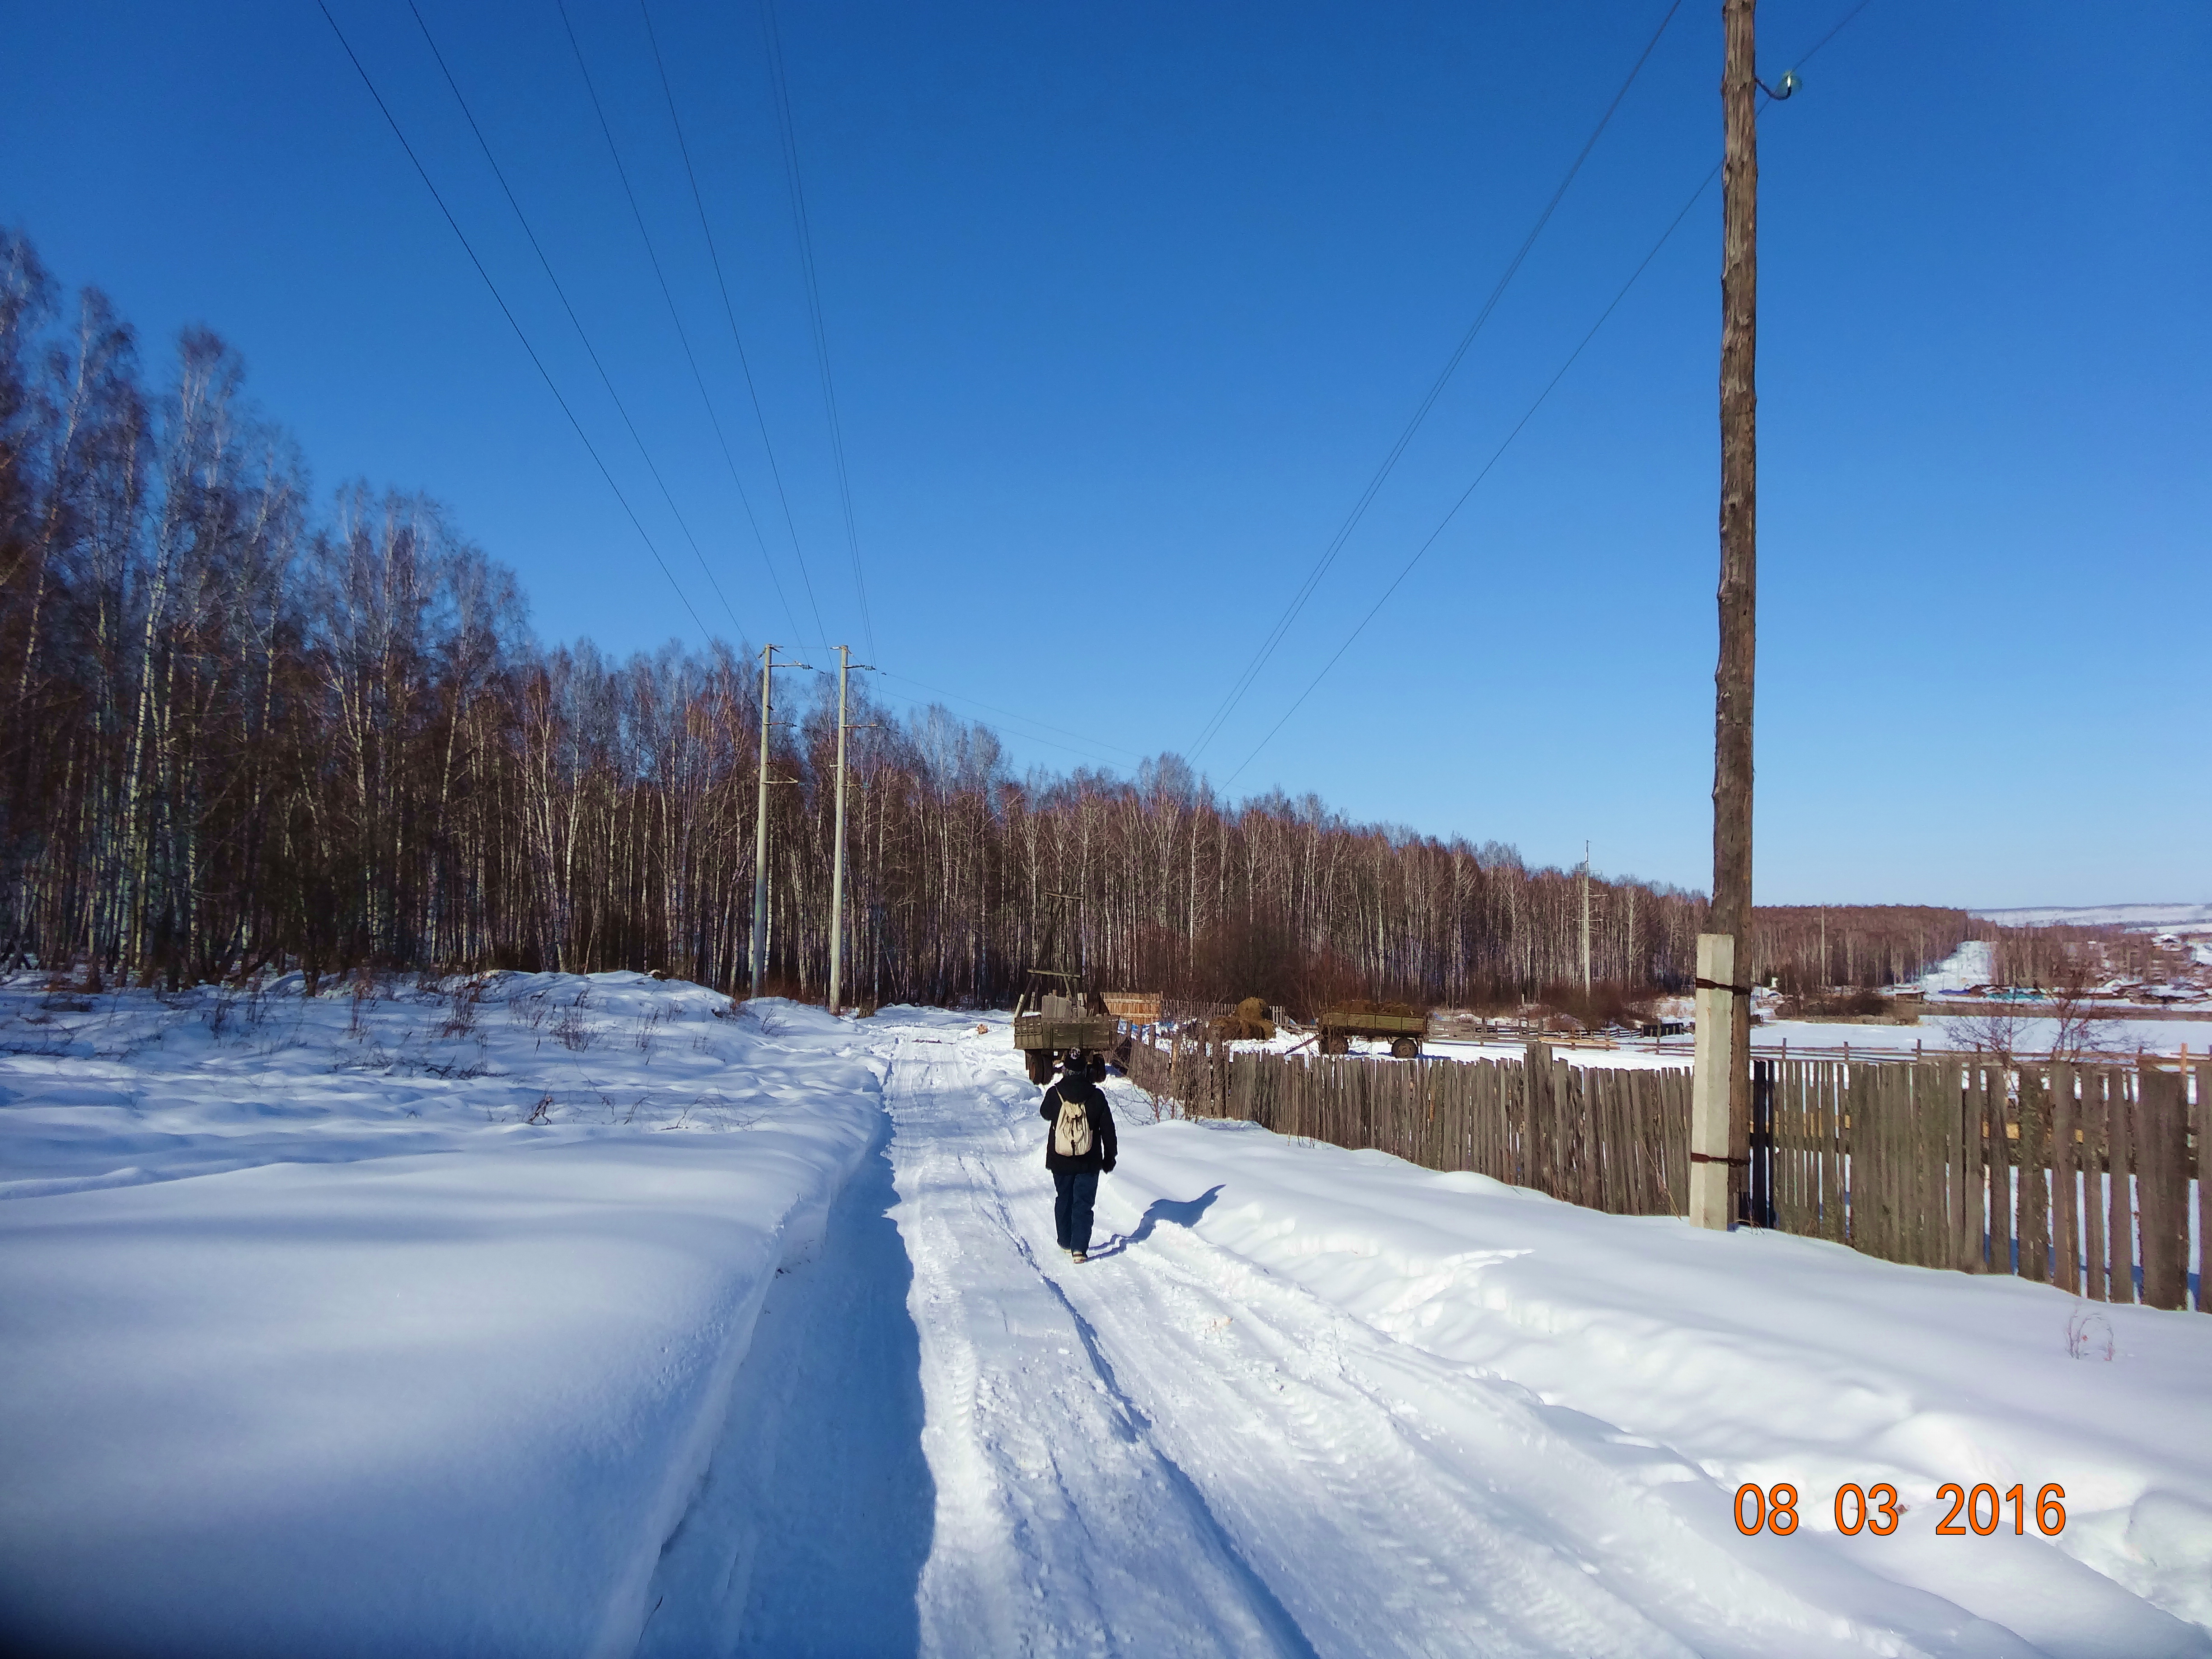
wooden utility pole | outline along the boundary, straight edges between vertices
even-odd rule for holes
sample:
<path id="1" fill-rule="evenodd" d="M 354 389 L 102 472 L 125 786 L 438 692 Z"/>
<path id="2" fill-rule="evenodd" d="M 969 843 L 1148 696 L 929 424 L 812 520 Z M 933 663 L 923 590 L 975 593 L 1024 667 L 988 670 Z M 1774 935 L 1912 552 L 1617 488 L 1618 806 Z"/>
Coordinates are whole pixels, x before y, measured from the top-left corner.
<path id="1" fill-rule="evenodd" d="M 749 993 L 755 997 L 761 994 L 764 969 L 768 888 L 769 820 L 768 816 L 768 770 L 771 723 L 773 644 L 763 646 L 760 696 L 761 712 L 756 836 L 756 876 L 749 957 Z"/>
<path id="2" fill-rule="evenodd" d="M 804 668 L 807 665 L 774 662 L 775 645 L 763 646 L 761 685 L 761 723 L 757 813 L 755 893 L 750 939 L 749 994 L 760 996 L 765 972 L 768 939 L 769 865 L 769 773 L 772 715 L 772 673 L 775 668 Z"/>
<path id="3" fill-rule="evenodd" d="M 1721 440 L 1719 647 L 1716 679 L 1713 884 L 1710 933 L 1729 940 L 1725 952 L 1699 945 L 1698 1055 L 1701 1071 L 1693 1096 L 1693 1119 L 1701 1105 L 1711 1116 L 1703 1137 L 1693 1124 L 1692 1218 L 1698 1224 L 1725 1226 L 1734 1218 L 1748 1162 L 1750 1125 L 1749 1032 L 1753 872 L 1753 710 L 1756 568 L 1756 224 L 1757 205 L 1755 0 L 1723 0 L 1724 62 L 1722 91 L 1724 118 L 1723 319 L 1719 386 Z M 1725 1010 L 1726 1041 L 1708 1041 L 1707 1009 L 1717 1018 Z M 1726 1153 L 1715 1155 L 1722 1122 L 1726 1124 Z M 1724 1206 L 1714 1202 L 1716 1185 L 1729 1195 Z"/>
<path id="4" fill-rule="evenodd" d="M 1586 841 L 1584 862 L 1582 869 L 1581 892 L 1582 906 L 1581 926 L 1581 950 L 1583 988 L 1587 1000 L 1592 992 L 1591 946 L 1590 875 L 1589 843 Z"/>
<path id="5" fill-rule="evenodd" d="M 839 670 L 835 842 L 830 940 L 829 1011 L 835 1016 L 841 1007 L 844 878 L 847 860 L 846 830 L 847 733 L 854 728 L 848 720 L 848 677 L 853 665 L 848 646 L 837 647 L 841 659 Z"/>

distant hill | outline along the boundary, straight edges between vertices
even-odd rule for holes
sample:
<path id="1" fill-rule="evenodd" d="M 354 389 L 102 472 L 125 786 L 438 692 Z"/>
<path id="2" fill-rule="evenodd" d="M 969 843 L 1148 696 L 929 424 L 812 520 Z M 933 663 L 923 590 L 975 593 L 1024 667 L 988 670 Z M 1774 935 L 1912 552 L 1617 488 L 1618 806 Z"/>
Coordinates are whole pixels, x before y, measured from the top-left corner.
<path id="1" fill-rule="evenodd" d="M 2086 907 L 2051 907 L 1973 910 L 1970 914 L 2008 927 L 2063 925 L 2097 926 L 2118 925 L 2136 930 L 2184 929 L 2191 932 L 2212 927 L 2212 903 L 2141 903 Z"/>

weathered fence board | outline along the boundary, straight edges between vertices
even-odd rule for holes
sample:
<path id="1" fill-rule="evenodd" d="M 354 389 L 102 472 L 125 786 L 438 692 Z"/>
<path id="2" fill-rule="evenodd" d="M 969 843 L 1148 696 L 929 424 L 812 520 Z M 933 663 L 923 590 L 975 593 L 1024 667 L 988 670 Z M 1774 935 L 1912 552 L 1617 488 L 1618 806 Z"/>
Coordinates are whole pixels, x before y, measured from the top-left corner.
<path id="1" fill-rule="evenodd" d="M 1942 1106 L 1953 1126 L 1949 1141 L 1956 1150 L 1949 1176 L 1954 1193 L 1950 1264 L 1972 1273 L 2002 1270 L 1993 1264 L 1992 1233 L 1995 1201 L 1990 1164 L 1992 1139 L 2002 1140 L 2002 1126 L 1991 1123 L 1989 1098 L 1980 1069 L 1968 1061 L 1956 1060 L 1944 1064 L 1940 1087 Z"/>
<path id="2" fill-rule="evenodd" d="M 2188 1248 L 2188 1195 L 2185 1079 L 2180 1072 L 2145 1062 L 2137 1072 L 2141 1128 L 2137 1187 L 2142 1233 L 2142 1302 L 2157 1309 L 2185 1308 Z"/>
<path id="3" fill-rule="evenodd" d="M 2043 1173 L 2047 1166 L 2045 1122 L 2047 1109 L 2045 1090 L 2033 1068 L 2023 1067 L 2019 1075 L 2017 1116 L 2020 1127 L 2017 1148 L 2019 1170 L 2018 1192 L 2019 1276 L 2033 1280 L 2049 1279 L 2048 1206 Z"/>
<path id="4" fill-rule="evenodd" d="M 2051 1167 L 2053 1261 L 2052 1283 L 2070 1292 L 2078 1293 L 2081 1287 L 2081 1245 L 2078 1220 L 2080 1208 L 2076 1182 L 2078 1163 L 2075 1068 L 2055 1065 L 2051 1068 L 2048 1092 L 2051 1102 L 2052 1139 Z"/>
<path id="5" fill-rule="evenodd" d="M 2118 1073 L 2106 1073 L 2103 1079 L 2105 1158 L 2100 1176 L 2098 1199 L 2105 1212 L 2108 1302 L 2128 1303 L 2134 1301 L 2134 1234 L 2131 1176 L 2132 1164 L 2126 1081 Z"/>
<path id="6" fill-rule="evenodd" d="M 2081 1134 L 2082 1198 L 2086 1292 L 2090 1299 L 2101 1302 L 2108 1299 L 2106 1231 L 2107 1218 L 2104 1196 L 2105 1173 L 2108 1154 L 2108 1111 L 2106 1101 L 2106 1075 L 2101 1072 L 2086 1071 L 2080 1075 Z"/>
<path id="7" fill-rule="evenodd" d="M 2191 1125 L 2194 1149 L 2193 1169 L 2197 1196 L 2197 1237 L 2199 1262 L 2196 1305 L 2199 1312 L 2212 1312 L 2212 1165 L 2208 1165 L 2207 1151 L 2212 1142 L 2212 1061 L 2203 1061 L 2196 1066 Z"/>
<path id="8" fill-rule="evenodd" d="M 1765 1116 L 1760 1179 L 1775 1227 L 1905 1264 L 2028 1277 L 2088 1297 L 2174 1309 L 2191 1306 L 2190 1250 L 2212 1224 L 2212 1200 L 2197 1175 L 2212 1102 L 2212 1066 L 2057 1064 L 1955 1055 L 1914 1060 L 1759 1059 Z M 1461 1060 L 1243 1053 L 1200 1039 L 1160 1047 L 1140 1038 L 1129 1050 L 1132 1080 L 1191 1115 L 1246 1119 L 1297 1139 L 1383 1151 L 1431 1169 L 1471 1170 L 1610 1213 L 1684 1215 L 1687 1206 L 1690 1079 L 1686 1071 L 1577 1067 L 1545 1043 L 1531 1043 L 1521 1059 Z"/>

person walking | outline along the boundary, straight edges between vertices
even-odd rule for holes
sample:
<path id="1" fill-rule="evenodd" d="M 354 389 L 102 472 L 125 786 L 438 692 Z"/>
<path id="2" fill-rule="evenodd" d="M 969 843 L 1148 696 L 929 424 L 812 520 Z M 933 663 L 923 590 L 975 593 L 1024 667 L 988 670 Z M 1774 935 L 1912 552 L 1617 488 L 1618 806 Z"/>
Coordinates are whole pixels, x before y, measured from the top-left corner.
<path id="1" fill-rule="evenodd" d="M 1079 1054 L 1069 1060 L 1060 1080 L 1046 1091 L 1040 1115 L 1052 1125 L 1046 1145 L 1046 1163 L 1054 1177 L 1056 1192 L 1054 1216 L 1059 1244 L 1077 1263 L 1086 1261 L 1099 1176 L 1114 1169 L 1117 1151 L 1115 1124 L 1107 1099 L 1094 1080 L 1104 1069 L 1088 1054 Z"/>

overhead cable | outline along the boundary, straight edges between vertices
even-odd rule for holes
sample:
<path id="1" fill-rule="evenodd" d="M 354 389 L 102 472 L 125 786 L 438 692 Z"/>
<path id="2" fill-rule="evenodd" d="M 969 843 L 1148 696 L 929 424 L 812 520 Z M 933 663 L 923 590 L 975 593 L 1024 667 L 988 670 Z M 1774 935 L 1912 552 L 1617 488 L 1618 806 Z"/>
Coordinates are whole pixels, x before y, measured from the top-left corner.
<path id="1" fill-rule="evenodd" d="M 316 2 L 382 114 L 519 340 L 648 550 L 706 641 L 714 637 L 694 608 L 618 483 L 585 430 L 465 234 L 324 0 Z"/>
<path id="2" fill-rule="evenodd" d="M 1079 732 L 1035 720 L 1032 716 L 1015 713 L 965 696 L 928 685 L 908 676 L 878 670 L 880 673 L 940 696 L 950 697 L 1006 717 L 1023 720 L 1079 740 L 1093 746 L 1140 758 L 1140 752 Z"/>
<path id="3" fill-rule="evenodd" d="M 1620 289 L 1468 486 L 1376 600 L 1282 716 L 1224 781 L 1224 788 L 1245 770 L 1306 701 L 1407 577 L 1503 456 L 1636 283 L 1722 170 L 1722 163 L 1715 163 Z M 1862 0 L 1796 62 L 1800 65 L 1808 61 L 1872 3 Z"/>
<path id="4" fill-rule="evenodd" d="M 1800 67 L 1826 46 L 1863 12 L 1873 0 L 1858 0 L 1858 3 L 1848 12 L 1825 34 L 1795 61 L 1795 67 Z"/>
<path id="5" fill-rule="evenodd" d="M 1679 9 L 1681 0 L 1671 0 L 1660 22 L 1476 315 L 1439 371 L 1340 527 L 1205 727 L 1190 752 L 1194 761 L 1218 732 L 1277 647 L 1357 527 L 1506 292 Z"/>
<path id="6" fill-rule="evenodd" d="M 1717 164 L 1697 188 L 1623 286 L 1459 496 L 1358 623 L 1280 718 L 1224 782 L 1224 787 L 1242 773 L 1296 713 L 1407 578 L 1487 476 L 1601 328 L 1719 173 Z"/>
<path id="7" fill-rule="evenodd" d="M 1036 735 L 1031 732 L 1015 730 L 1012 735 L 1026 742 L 1041 744 L 1079 756 L 1109 769 L 1116 767 L 1121 763 L 1091 749 Z M 891 697 L 913 708 L 925 710 L 935 705 L 919 698 L 884 687 L 878 687 L 875 694 Z M 941 695 L 953 697 L 956 701 L 974 702 L 956 694 L 945 693 Z M 1113 748 L 1116 746 L 1101 744 L 1101 748 Z M 1124 755 L 1133 751 L 1120 750 Z M 1012 718 L 1026 720 L 1023 715 Z"/>
<path id="8" fill-rule="evenodd" d="M 695 554 L 702 570 L 740 638 L 746 634 L 644 441 L 555 271 L 539 240 L 414 0 L 407 2 L 426 43 L 547 277 L 646 465 Z M 761 550 L 763 565 L 796 635 L 800 630 L 763 544 Z"/>
<path id="9" fill-rule="evenodd" d="M 738 356 L 793 551 L 804 573 L 805 558 L 780 465 L 765 422 L 764 412 L 740 331 L 685 136 L 646 0 L 640 0 L 640 9 L 702 232 L 709 252 L 726 321 Z"/>
<path id="10" fill-rule="evenodd" d="M 794 126 L 792 117 L 781 46 L 773 0 L 762 0 L 761 10 L 767 42 L 779 133 L 786 164 L 787 187 L 801 260 L 813 337 L 852 569 L 870 655 L 877 655 L 863 574 L 848 468 L 832 374 Z"/>
<path id="11" fill-rule="evenodd" d="M 674 299 L 633 189 L 567 9 L 566 0 L 556 2 L 599 126 L 683 349 L 731 476 L 757 538 L 761 538 L 757 521 Z M 799 568 L 810 607 L 815 617 L 818 640 L 828 639 L 802 557 Z"/>

